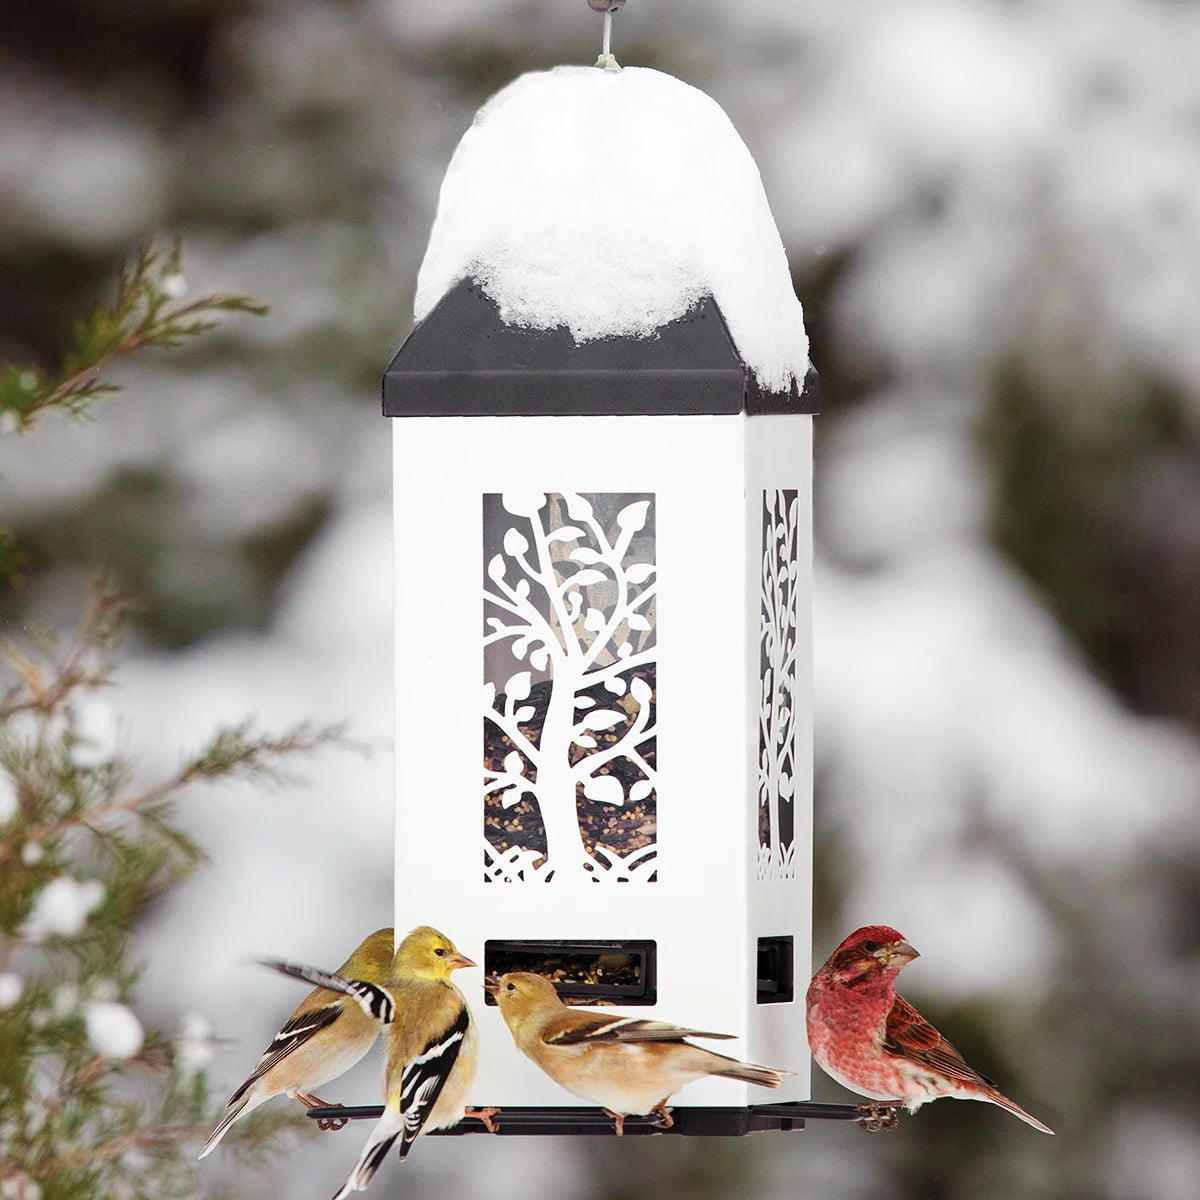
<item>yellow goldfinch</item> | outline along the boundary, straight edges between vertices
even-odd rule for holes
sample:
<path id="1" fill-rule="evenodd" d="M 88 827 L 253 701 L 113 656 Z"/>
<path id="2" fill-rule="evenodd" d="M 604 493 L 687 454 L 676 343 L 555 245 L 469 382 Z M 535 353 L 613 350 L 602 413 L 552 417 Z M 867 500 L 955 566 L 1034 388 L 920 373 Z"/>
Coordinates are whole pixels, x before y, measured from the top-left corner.
<path id="1" fill-rule="evenodd" d="M 379 1034 L 379 1022 L 364 1012 L 354 998 L 320 986 L 307 995 L 284 1024 L 249 1076 L 231 1097 L 223 1117 L 206 1142 L 198 1158 L 205 1158 L 216 1146 L 234 1122 L 276 1095 L 285 1094 L 298 1100 L 308 1108 L 328 1105 L 312 1094 L 315 1089 L 345 1072 L 365 1055 Z M 338 973 L 378 984 L 385 982 L 393 958 L 394 930 L 386 927 L 368 935 L 339 969 Z"/>
<path id="2" fill-rule="evenodd" d="M 350 1192 L 365 1190 L 394 1142 L 400 1138 L 399 1158 L 404 1159 L 421 1131 L 451 1127 L 468 1114 L 480 1118 L 491 1131 L 494 1109 L 466 1110 L 465 1098 L 476 1071 L 478 1034 L 463 995 L 450 978 L 453 970 L 476 965 L 457 951 L 451 941 L 432 927 L 421 926 L 409 933 L 399 945 L 384 987 L 292 964 L 273 962 L 263 964 L 292 976 L 355 996 L 365 1012 L 384 1026 L 387 1056 L 384 1080 L 385 1108 L 352 1173 L 334 1200 L 343 1200 Z"/>
<path id="3" fill-rule="evenodd" d="M 583 1099 L 601 1106 L 615 1121 L 617 1135 L 622 1135 L 625 1116 L 658 1113 L 660 1127 L 671 1128 L 673 1121 L 665 1106 L 671 1095 L 686 1084 L 709 1075 L 723 1076 L 777 1089 L 787 1071 L 744 1063 L 688 1043 L 685 1037 L 726 1038 L 731 1037 L 590 1009 L 569 1007 L 562 1002 L 550 981 L 532 973 L 516 972 L 485 979 L 484 987 L 493 994 L 518 1048 L 562 1087 Z"/>

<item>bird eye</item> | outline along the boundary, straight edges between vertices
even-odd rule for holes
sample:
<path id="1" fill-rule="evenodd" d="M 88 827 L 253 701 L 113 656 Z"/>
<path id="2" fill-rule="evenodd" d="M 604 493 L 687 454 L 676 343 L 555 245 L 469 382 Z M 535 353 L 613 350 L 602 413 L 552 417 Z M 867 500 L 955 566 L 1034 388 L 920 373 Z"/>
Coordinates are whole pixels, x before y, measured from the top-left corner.
<path id="1" fill-rule="evenodd" d="M 435 949 L 435 954 L 440 957 L 445 955 L 445 949 L 440 947 Z"/>
<path id="2" fill-rule="evenodd" d="M 511 982 L 506 985 L 506 990 L 510 992 L 515 990 L 515 985 Z"/>
<path id="3" fill-rule="evenodd" d="M 865 950 L 869 953 L 875 952 L 879 947 L 876 941 L 868 939 L 863 944 Z"/>

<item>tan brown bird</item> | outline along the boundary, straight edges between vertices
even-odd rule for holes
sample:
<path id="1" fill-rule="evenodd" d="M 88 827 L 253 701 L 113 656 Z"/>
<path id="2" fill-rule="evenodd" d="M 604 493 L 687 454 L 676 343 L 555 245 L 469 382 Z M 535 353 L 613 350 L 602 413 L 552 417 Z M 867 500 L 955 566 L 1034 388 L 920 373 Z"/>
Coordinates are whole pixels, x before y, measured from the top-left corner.
<path id="1" fill-rule="evenodd" d="M 745 1063 L 689 1043 L 687 1037 L 725 1039 L 729 1036 L 591 1009 L 565 1006 L 549 980 L 528 972 L 515 972 L 485 979 L 485 988 L 493 994 L 518 1048 L 556 1082 L 576 1096 L 602 1107 L 614 1119 L 616 1134 L 622 1135 L 625 1116 L 657 1113 L 661 1127 L 670 1128 L 674 1121 L 665 1106 L 671 1095 L 690 1082 L 713 1074 L 777 1089 L 787 1071 Z"/>
<path id="2" fill-rule="evenodd" d="M 260 1058 L 253 1071 L 229 1099 L 225 1114 L 204 1145 L 199 1159 L 211 1153 L 234 1122 L 278 1094 L 299 1100 L 307 1108 L 328 1106 L 313 1094 L 316 1088 L 344 1073 L 367 1053 L 381 1030 L 379 1021 L 365 1013 L 354 998 L 320 986 L 309 993 L 295 1009 Z M 394 955 L 394 930 L 389 927 L 372 932 L 353 952 L 337 972 L 380 985 L 386 980 Z"/>

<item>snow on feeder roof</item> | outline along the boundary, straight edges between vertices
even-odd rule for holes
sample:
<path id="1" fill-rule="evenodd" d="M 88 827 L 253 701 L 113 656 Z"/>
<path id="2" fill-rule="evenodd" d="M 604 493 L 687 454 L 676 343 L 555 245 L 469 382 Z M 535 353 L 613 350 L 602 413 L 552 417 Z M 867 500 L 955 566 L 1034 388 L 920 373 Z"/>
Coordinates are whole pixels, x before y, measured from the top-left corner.
<path id="1" fill-rule="evenodd" d="M 703 92 L 661 72 L 643 68 L 610 71 L 565 66 L 522 76 L 487 102 L 461 140 L 446 173 L 428 249 L 418 279 L 414 316 L 420 322 L 463 280 L 473 281 L 494 302 L 504 323 L 529 330 L 565 330 L 576 345 L 616 338 L 651 338 L 710 298 L 715 300 L 739 356 L 762 392 L 799 397 L 808 369 L 808 341 L 782 244 L 751 155 L 722 109 Z"/>

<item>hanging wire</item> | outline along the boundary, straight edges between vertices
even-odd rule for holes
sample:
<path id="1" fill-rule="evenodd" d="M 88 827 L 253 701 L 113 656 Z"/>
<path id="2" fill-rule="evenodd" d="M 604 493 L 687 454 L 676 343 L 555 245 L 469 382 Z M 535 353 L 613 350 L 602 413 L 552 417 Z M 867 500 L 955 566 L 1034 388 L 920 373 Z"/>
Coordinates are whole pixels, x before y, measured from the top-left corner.
<path id="1" fill-rule="evenodd" d="M 622 68 L 611 51 L 611 38 L 613 18 L 613 13 L 624 4 L 625 0 L 586 0 L 592 9 L 603 13 L 602 51 L 594 66 L 607 70 L 618 71 Z"/>

